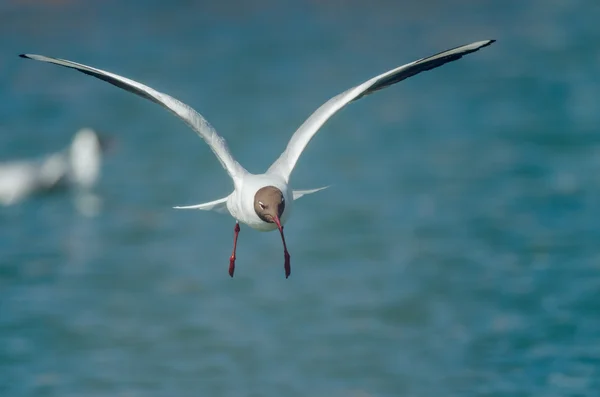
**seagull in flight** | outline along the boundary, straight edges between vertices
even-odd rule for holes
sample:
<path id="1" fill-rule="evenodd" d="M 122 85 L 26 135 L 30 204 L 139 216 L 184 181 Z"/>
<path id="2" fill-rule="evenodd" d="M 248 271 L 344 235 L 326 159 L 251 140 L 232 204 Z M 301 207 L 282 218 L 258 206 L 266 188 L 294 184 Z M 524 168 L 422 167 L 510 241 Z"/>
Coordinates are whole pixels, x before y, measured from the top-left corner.
<path id="1" fill-rule="evenodd" d="M 293 134 L 286 148 L 276 161 L 262 174 L 251 174 L 234 159 L 225 141 L 201 115 L 189 106 L 168 95 L 135 81 L 119 75 L 86 65 L 62 59 L 32 54 L 21 54 L 20 57 L 46 62 L 74 69 L 104 81 L 163 106 L 187 123 L 210 147 L 232 180 L 234 187 L 233 192 L 226 197 L 200 204 L 174 208 L 185 209 L 212 210 L 220 212 L 229 212 L 235 220 L 233 248 L 229 264 L 229 275 L 233 277 L 235 268 L 237 240 L 240 229 L 240 222 L 260 231 L 270 231 L 278 229 L 283 243 L 285 275 L 287 279 L 291 273 L 290 258 L 284 235 L 284 225 L 291 214 L 294 200 L 308 194 L 314 193 L 327 187 L 307 190 L 292 190 L 289 183 L 292 172 L 302 152 L 324 123 L 346 105 L 363 97 L 390 86 L 419 73 L 439 67 L 492 44 L 496 40 L 484 40 L 461 46 L 400 66 L 374 77 L 331 98 L 317 109 Z"/>

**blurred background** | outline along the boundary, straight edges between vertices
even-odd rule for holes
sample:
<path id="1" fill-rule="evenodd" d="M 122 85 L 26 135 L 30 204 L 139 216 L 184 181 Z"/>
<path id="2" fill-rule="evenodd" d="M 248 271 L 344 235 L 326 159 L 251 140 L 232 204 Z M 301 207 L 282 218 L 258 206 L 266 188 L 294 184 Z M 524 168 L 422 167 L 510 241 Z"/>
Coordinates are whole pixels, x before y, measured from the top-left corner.
<path id="1" fill-rule="evenodd" d="M 76 131 L 87 126 L 115 137 L 119 143 L 103 159 L 101 178 L 92 189 L 97 200 L 94 212 L 81 212 L 74 192 L 64 189 L 0 207 L 0 395 L 5 396 L 548 396 L 595 396 L 600 387 L 600 117 L 600 4 L 595 0 L 401 1 L 151 1 L 3 0 L 0 9 L 0 162 L 40 158 L 68 147 Z M 326 99 L 391 68 L 449 48 L 492 37 L 499 42 L 457 61 L 351 104 L 327 123 L 304 152 L 293 175 L 293 188 L 333 187 L 300 200 L 285 230 L 294 272 L 285 281 L 280 236 L 241 227 L 235 279 L 226 274 L 235 223 L 230 216 L 170 208 L 213 200 L 231 193 L 231 183 L 210 150 L 185 124 L 155 104 L 75 71 L 17 58 L 23 52 L 66 58 L 124 75 L 181 99 L 202 113 L 228 141 L 235 156 L 251 172 L 263 172 L 282 151 L 294 130 Z"/>

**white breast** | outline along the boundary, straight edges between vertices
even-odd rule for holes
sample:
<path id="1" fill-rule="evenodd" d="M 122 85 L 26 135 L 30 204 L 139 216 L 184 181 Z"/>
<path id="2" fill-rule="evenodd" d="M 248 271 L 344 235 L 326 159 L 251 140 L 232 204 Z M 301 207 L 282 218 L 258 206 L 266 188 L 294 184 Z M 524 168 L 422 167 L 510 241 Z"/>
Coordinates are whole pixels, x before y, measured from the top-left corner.
<path id="1" fill-rule="evenodd" d="M 279 189 L 285 197 L 285 208 L 280 221 L 283 226 L 292 212 L 293 200 L 292 191 L 288 186 L 283 179 L 277 176 L 263 174 L 259 175 L 248 174 L 244 179 L 240 188 L 230 195 L 227 203 L 227 207 L 232 216 L 237 220 L 259 231 L 269 231 L 274 230 L 278 227 L 273 223 L 269 223 L 265 222 L 259 218 L 254 209 L 254 198 L 258 190 L 266 186 L 273 186 Z"/>

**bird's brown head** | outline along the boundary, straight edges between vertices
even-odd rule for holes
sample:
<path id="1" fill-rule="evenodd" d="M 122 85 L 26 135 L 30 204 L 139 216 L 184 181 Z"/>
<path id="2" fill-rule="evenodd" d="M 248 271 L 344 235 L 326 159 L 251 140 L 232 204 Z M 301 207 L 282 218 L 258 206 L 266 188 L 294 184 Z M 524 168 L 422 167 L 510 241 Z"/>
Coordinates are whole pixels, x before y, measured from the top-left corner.
<path id="1" fill-rule="evenodd" d="M 258 190 L 254 199 L 254 208 L 256 213 L 260 219 L 268 223 L 273 223 L 277 224 L 278 228 L 281 228 L 280 220 L 285 208 L 285 200 L 281 191 L 277 188 L 273 186 L 267 186 Z"/>

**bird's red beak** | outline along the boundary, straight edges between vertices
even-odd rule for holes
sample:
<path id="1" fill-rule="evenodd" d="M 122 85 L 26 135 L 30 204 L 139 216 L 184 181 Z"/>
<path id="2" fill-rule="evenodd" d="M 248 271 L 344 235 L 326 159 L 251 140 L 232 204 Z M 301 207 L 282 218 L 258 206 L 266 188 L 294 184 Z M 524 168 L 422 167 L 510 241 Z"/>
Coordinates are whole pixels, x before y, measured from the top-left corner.
<path id="1" fill-rule="evenodd" d="M 274 223 L 276 224 L 281 233 L 283 233 L 282 226 L 280 222 L 280 220 L 278 216 L 276 214 L 273 218 Z"/>

